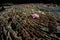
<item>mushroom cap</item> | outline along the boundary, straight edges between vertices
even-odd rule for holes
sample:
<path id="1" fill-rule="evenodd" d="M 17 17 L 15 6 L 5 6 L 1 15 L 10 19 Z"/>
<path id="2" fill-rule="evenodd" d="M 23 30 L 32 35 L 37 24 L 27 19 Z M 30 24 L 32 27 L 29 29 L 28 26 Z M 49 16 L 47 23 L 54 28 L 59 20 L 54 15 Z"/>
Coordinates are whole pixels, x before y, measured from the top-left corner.
<path id="1" fill-rule="evenodd" d="M 39 15 L 35 13 L 31 15 L 33 16 L 31 17 L 35 18 L 39 18 Z"/>

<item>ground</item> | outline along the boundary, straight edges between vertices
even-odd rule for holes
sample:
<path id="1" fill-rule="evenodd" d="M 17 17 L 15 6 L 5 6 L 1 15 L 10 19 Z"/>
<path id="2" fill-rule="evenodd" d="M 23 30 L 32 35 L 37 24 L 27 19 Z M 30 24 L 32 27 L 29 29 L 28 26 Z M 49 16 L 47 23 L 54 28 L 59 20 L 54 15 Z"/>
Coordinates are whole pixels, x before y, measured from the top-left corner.
<path id="1" fill-rule="evenodd" d="M 50 4 L 40 4 L 36 3 L 38 4 L 23 4 L 10 6 L 9 8 L 4 11 L 0 13 L 0 29 L 1 27 L 0 32 L 0 40 L 60 40 L 59 37 L 54 34 L 56 31 L 56 27 L 58 26 L 59 22 L 56 21 L 59 21 L 59 16 L 57 19 L 57 15 L 54 13 L 56 12 L 54 11 L 59 12 L 59 11 L 58 7 L 59 9 L 58 5 Z M 39 15 L 39 18 L 33 18 L 31 15 L 35 13 Z M 57 10 L 57 11 L 53 9 L 56 8 Z M 51 12 L 51 10 L 52 10 L 52 11 Z"/>

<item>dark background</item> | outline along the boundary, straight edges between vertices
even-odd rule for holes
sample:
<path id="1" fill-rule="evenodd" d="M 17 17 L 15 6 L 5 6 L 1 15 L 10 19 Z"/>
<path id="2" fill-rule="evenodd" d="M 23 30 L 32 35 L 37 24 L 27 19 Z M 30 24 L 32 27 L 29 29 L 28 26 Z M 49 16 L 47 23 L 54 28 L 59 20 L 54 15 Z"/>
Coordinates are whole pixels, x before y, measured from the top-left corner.
<path id="1" fill-rule="evenodd" d="M 60 4 L 60 0 L 0 0 L 0 4 L 3 3 L 12 3 L 16 4 L 27 3 L 49 3 Z"/>

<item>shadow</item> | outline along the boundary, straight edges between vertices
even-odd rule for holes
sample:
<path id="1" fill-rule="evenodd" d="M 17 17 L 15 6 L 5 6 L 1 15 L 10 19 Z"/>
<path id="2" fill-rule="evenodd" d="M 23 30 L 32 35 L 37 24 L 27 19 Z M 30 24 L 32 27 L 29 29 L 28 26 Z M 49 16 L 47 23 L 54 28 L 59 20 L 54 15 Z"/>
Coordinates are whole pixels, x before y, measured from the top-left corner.
<path id="1" fill-rule="evenodd" d="M 49 3 L 60 4 L 60 0 L 0 0 L 0 3 L 10 3 L 19 4 L 30 3 L 46 3 L 44 4 Z"/>
<path id="2" fill-rule="evenodd" d="M 2 6 L 0 9 L 0 12 L 4 11 L 6 9 Z"/>

